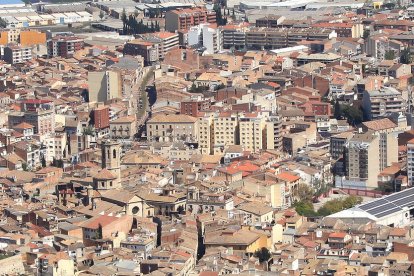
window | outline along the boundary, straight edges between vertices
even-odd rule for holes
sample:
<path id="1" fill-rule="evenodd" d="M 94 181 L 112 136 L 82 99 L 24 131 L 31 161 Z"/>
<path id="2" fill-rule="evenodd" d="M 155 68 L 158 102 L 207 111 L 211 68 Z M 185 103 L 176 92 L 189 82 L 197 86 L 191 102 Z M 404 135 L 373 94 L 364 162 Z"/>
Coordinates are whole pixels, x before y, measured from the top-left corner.
<path id="1" fill-rule="evenodd" d="M 116 158 L 116 149 L 114 149 L 113 152 L 113 158 Z"/>
<path id="2" fill-rule="evenodd" d="M 138 206 L 136 206 L 132 208 L 132 214 L 134 214 L 134 215 L 138 213 L 140 209 Z"/>

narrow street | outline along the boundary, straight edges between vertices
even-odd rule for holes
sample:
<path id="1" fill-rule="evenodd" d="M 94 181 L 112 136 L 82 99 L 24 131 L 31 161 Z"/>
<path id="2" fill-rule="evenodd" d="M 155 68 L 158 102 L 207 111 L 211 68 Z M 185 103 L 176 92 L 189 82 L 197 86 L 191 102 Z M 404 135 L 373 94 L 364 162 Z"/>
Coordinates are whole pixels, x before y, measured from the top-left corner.
<path id="1" fill-rule="evenodd" d="M 151 107 L 155 102 L 156 97 L 156 93 L 154 85 L 154 67 L 147 67 L 143 77 L 139 86 L 137 97 L 137 130 L 136 139 L 140 139 L 144 131 L 146 126 L 146 122 L 151 115 Z"/>

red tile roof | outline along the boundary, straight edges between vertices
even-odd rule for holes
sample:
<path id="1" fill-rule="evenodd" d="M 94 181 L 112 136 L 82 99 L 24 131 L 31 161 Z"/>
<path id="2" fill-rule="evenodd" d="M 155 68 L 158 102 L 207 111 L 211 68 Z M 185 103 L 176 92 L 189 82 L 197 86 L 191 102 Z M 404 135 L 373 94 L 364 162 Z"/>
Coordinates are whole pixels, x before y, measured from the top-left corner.
<path id="1" fill-rule="evenodd" d="M 300 177 L 296 175 L 286 172 L 283 172 L 283 173 L 278 174 L 276 177 L 281 180 L 283 181 L 290 182 L 294 182 L 300 179 Z"/>

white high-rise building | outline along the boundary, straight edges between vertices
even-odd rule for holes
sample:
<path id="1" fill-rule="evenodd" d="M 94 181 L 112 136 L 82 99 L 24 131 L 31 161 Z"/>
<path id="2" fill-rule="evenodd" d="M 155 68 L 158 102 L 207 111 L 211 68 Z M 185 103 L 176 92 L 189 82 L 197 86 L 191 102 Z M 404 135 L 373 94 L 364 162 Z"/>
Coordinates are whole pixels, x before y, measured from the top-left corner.
<path id="1" fill-rule="evenodd" d="M 218 52 L 222 50 L 221 35 L 220 30 L 216 27 L 211 24 L 206 23 L 191 27 L 188 32 L 188 45 L 194 47 L 196 46 L 205 48 L 205 54 L 213 54 Z"/>

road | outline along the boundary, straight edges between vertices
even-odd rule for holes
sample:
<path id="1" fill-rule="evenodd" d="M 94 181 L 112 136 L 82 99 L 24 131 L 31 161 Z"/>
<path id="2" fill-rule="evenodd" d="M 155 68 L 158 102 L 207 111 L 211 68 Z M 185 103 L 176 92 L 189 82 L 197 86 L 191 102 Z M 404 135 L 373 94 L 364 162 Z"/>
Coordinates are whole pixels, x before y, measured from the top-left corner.
<path id="1" fill-rule="evenodd" d="M 154 67 L 147 67 L 146 71 L 139 86 L 139 89 L 137 95 L 137 122 L 138 128 L 136 138 L 140 139 L 145 129 L 146 123 L 151 114 L 151 107 L 155 102 L 156 97 L 156 93 L 154 85 Z"/>

